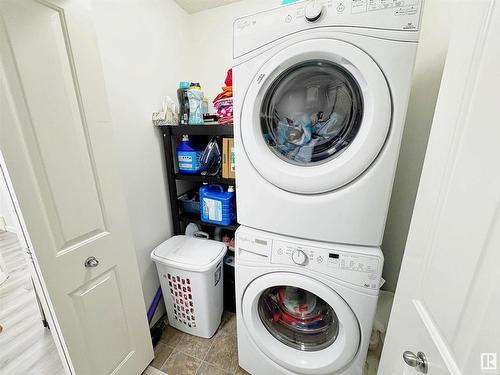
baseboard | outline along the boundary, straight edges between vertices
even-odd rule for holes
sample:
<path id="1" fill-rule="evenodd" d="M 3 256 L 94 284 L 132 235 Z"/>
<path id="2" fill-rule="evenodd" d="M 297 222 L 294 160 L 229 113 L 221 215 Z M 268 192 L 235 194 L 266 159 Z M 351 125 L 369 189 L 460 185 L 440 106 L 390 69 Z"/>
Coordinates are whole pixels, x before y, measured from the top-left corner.
<path id="1" fill-rule="evenodd" d="M 148 366 L 143 373 L 143 375 L 167 375 L 166 373 L 155 368 L 151 366 Z"/>
<path id="2" fill-rule="evenodd" d="M 17 232 L 17 228 L 13 226 L 7 226 L 9 225 L 5 226 L 5 231 L 16 234 L 18 234 Z"/>

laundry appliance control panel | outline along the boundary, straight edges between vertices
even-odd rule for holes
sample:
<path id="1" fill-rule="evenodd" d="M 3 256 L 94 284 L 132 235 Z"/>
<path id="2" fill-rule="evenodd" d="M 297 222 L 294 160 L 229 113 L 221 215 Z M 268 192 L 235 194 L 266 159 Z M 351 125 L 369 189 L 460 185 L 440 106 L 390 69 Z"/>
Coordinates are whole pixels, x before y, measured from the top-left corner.
<path id="1" fill-rule="evenodd" d="M 271 263 L 275 264 L 296 266 L 302 268 L 319 272 L 356 285 L 372 289 L 379 289 L 381 274 L 383 263 L 383 259 L 379 256 L 353 252 L 348 252 L 336 249 L 329 249 L 291 243 L 283 241 L 272 240 Z"/>
<path id="2" fill-rule="evenodd" d="M 320 28 L 326 28 L 323 30 L 334 30 L 338 28 L 360 28 L 359 33 L 369 33 L 369 29 L 377 29 L 377 35 L 384 37 L 379 33 L 383 31 L 399 32 L 399 35 L 390 34 L 386 36 L 393 39 L 408 41 L 417 41 L 422 5 L 422 0 L 305 0 L 282 6 L 252 15 L 239 18 L 235 20 L 233 29 L 234 37 L 234 57 L 236 58 L 276 40 L 302 31 Z"/>

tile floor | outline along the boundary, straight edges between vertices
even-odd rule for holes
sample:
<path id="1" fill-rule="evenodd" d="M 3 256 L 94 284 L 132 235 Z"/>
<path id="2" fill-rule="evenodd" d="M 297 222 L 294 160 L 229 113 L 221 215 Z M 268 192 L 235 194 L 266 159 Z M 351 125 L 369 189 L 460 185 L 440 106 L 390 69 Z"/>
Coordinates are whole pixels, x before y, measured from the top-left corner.
<path id="1" fill-rule="evenodd" d="M 151 366 L 169 375 L 224 375 L 231 374 L 242 375 L 249 374 L 238 366 L 238 358 L 236 332 L 236 315 L 225 311 L 221 325 L 215 335 L 211 339 L 206 339 L 189 335 L 179 331 L 169 326 L 165 328 L 162 338 L 155 348 L 155 358 Z"/>
<path id="2" fill-rule="evenodd" d="M 143 375 L 226 375 L 230 374 L 237 375 L 251 375 L 238 366 L 238 357 L 236 333 L 236 314 L 225 311 L 220 327 L 216 333 L 210 340 L 189 335 L 167 326 L 164 331 L 161 340 L 155 348 L 155 358 Z M 376 375 L 381 352 L 381 346 L 376 352 L 369 351 L 363 375 Z"/>

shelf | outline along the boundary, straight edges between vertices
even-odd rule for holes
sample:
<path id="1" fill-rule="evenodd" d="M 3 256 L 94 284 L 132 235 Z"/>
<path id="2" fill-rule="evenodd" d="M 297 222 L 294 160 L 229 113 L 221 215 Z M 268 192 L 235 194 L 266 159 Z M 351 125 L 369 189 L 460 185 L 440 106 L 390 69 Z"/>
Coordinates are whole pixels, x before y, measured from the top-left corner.
<path id="1" fill-rule="evenodd" d="M 220 124 L 212 125 L 208 125 L 188 125 L 166 126 L 162 126 L 160 128 L 169 127 L 172 135 L 197 135 L 220 136 L 233 136 L 234 132 L 233 125 L 218 125 Z"/>
<path id="2" fill-rule="evenodd" d="M 186 223 L 191 222 L 198 224 L 202 226 L 215 227 L 219 227 L 225 229 L 232 230 L 236 230 L 239 226 L 237 223 L 227 226 L 226 226 L 215 224 L 205 222 L 200 219 L 199 215 L 180 213 L 180 220 Z"/>
<path id="3" fill-rule="evenodd" d="M 180 140 L 180 136 L 185 135 L 212 137 L 218 137 L 218 144 L 222 143 L 222 137 L 233 138 L 234 128 L 232 124 L 228 125 L 222 125 L 214 123 L 206 123 L 203 125 L 162 125 L 157 127 L 162 133 L 167 179 L 170 204 L 174 234 L 179 235 L 184 233 L 184 225 L 190 222 L 198 224 L 203 227 L 217 228 L 218 227 L 233 231 L 239 228 L 237 224 L 226 226 L 206 223 L 201 220 L 199 215 L 186 214 L 182 212 L 178 199 L 179 195 L 177 181 L 184 181 L 201 184 L 205 182 L 209 184 L 235 185 L 235 179 L 228 179 L 217 176 L 185 175 L 180 173 L 176 170 L 175 145 Z"/>
<path id="4" fill-rule="evenodd" d="M 235 185 L 235 179 L 230 179 L 224 178 L 217 176 L 211 176 L 193 175 L 189 175 L 177 173 L 175 176 L 176 179 L 179 180 L 204 183 L 205 182 L 211 184 L 218 184 Z"/>

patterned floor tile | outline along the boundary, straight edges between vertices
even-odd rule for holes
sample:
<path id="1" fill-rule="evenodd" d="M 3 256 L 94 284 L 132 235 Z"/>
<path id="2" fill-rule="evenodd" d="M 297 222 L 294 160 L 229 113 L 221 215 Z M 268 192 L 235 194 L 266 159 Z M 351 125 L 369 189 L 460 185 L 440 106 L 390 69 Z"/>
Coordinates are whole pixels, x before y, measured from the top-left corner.
<path id="1" fill-rule="evenodd" d="M 236 336 L 230 335 L 226 335 L 222 334 L 215 337 L 214 342 L 207 355 L 205 358 L 205 361 L 216 366 L 221 369 L 232 372 L 236 370 L 238 364 L 237 349 L 237 343 Z"/>
<path id="2" fill-rule="evenodd" d="M 207 339 L 191 335 L 184 334 L 178 344 L 175 347 L 176 350 L 200 360 L 203 360 L 207 354 L 213 342 L 213 339 Z"/>
<path id="3" fill-rule="evenodd" d="M 160 342 L 159 342 L 155 348 L 154 353 L 155 357 L 153 361 L 151 362 L 150 366 L 151 366 L 157 369 L 161 369 L 161 368 L 164 364 L 174 349 Z"/>
<path id="4" fill-rule="evenodd" d="M 169 375 L 195 375 L 197 372 L 201 364 L 201 361 L 187 355 L 178 351 L 174 350 L 166 362 L 162 367 L 161 370 Z"/>

